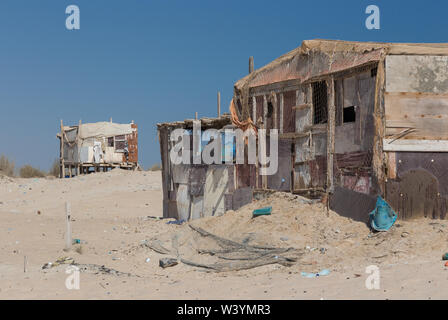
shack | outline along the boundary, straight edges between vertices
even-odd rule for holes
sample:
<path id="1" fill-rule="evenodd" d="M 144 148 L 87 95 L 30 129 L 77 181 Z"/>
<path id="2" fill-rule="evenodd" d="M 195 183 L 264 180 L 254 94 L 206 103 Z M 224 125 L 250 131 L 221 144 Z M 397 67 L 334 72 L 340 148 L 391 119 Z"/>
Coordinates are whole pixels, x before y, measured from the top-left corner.
<path id="1" fill-rule="evenodd" d="M 251 186 L 238 183 L 235 167 L 239 167 L 233 161 L 234 152 L 231 144 L 230 149 L 224 145 L 222 149 L 223 157 L 222 163 L 205 164 L 205 163 L 196 164 L 192 162 L 175 164 L 170 158 L 170 153 L 176 143 L 171 137 L 172 132 L 177 129 L 184 129 L 185 141 L 189 142 L 185 146 L 187 151 L 192 155 L 193 147 L 193 126 L 195 119 L 188 119 L 183 121 L 170 122 L 157 124 L 162 165 L 163 213 L 164 218 L 173 218 L 184 221 L 209 216 L 218 216 L 223 214 L 228 210 L 235 210 L 252 201 L 253 190 Z M 229 114 L 224 114 L 214 118 L 202 118 L 196 120 L 201 125 L 201 130 L 214 129 L 223 135 L 225 130 L 234 128 Z M 232 160 L 229 164 L 224 161 L 226 153 L 231 154 Z M 198 141 L 204 145 L 210 140 L 200 137 Z"/>
<path id="2" fill-rule="evenodd" d="M 138 167 L 138 127 L 133 121 L 128 124 L 120 124 L 111 122 L 102 122 L 81 124 L 81 120 L 78 125 L 68 126 L 64 126 L 61 119 L 61 130 L 57 135 L 60 141 L 60 178 L 70 177 L 91 172 L 106 171 L 117 167 L 125 169 L 134 169 Z"/>
<path id="3" fill-rule="evenodd" d="M 276 174 L 265 178 L 259 176 L 249 180 L 255 182 L 252 188 L 284 190 L 299 194 L 325 196 L 330 208 L 343 215 L 362 221 L 366 221 L 378 195 L 385 198 L 403 220 L 416 217 L 445 218 L 447 209 L 448 179 L 448 44 L 382 43 L 329 40 L 307 40 L 297 48 L 259 69 L 252 71 L 245 77 L 235 83 L 233 101 L 240 121 L 253 120 L 257 127 L 279 130 L 279 169 Z M 246 167 L 237 167 L 236 171 L 246 171 Z M 247 172 L 236 173 L 244 176 Z"/>

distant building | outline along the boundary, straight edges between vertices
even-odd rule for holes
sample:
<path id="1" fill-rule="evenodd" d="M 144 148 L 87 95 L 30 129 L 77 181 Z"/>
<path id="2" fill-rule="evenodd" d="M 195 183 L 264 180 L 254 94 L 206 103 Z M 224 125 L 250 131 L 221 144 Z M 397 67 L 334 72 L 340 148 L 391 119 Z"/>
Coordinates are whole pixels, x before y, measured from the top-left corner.
<path id="1" fill-rule="evenodd" d="M 56 135 L 60 140 L 60 177 L 71 177 L 76 175 L 89 173 L 91 171 L 106 171 L 112 168 L 117 167 L 129 169 L 135 169 L 138 165 L 138 134 L 137 125 L 133 123 L 127 124 L 120 124 L 109 122 L 102 122 L 82 124 L 81 123 L 75 126 L 64 126 L 61 120 L 61 132 Z"/>

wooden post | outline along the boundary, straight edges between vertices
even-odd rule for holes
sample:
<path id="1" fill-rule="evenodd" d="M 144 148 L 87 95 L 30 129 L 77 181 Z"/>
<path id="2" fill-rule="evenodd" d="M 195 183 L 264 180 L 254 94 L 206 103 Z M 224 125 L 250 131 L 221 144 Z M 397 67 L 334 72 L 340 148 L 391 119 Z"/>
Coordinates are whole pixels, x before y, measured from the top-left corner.
<path id="1" fill-rule="evenodd" d="M 279 131 L 281 135 L 283 132 L 283 126 L 284 120 L 283 122 L 284 105 L 284 97 L 283 93 L 280 93 L 280 107 L 279 105 L 280 111 L 279 110 L 280 116 L 280 122 Z"/>
<path id="2" fill-rule="evenodd" d="M 195 112 L 195 120 L 198 120 L 198 112 Z"/>
<path id="3" fill-rule="evenodd" d="M 72 245 L 71 226 L 71 221 L 70 223 L 71 217 L 71 207 L 69 202 L 66 202 L 66 224 L 65 247 L 64 251 L 68 251 L 70 250 Z"/>
<path id="4" fill-rule="evenodd" d="M 76 175 L 80 175 L 81 174 L 81 170 L 80 163 L 81 163 L 80 158 L 82 144 L 81 139 L 81 135 L 80 137 L 82 122 L 80 118 L 78 125 L 77 136 L 77 150 L 76 169 Z"/>
<path id="5" fill-rule="evenodd" d="M 65 170 L 64 153 L 64 133 L 63 122 L 62 118 L 60 122 L 61 130 L 61 137 L 60 156 L 60 178 L 64 178 L 65 174 Z"/>
<path id="6" fill-rule="evenodd" d="M 256 98 L 254 95 L 252 98 L 253 112 L 252 119 L 255 124 L 257 119 L 256 118 L 257 112 L 256 108 L 257 110 Z"/>
<path id="7" fill-rule="evenodd" d="M 333 180 L 334 157 L 335 139 L 335 102 L 334 83 L 334 79 L 330 78 L 327 82 L 328 96 L 328 110 L 327 133 L 327 194 L 332 193 L 334 189 Z"/>
<path id="8" fill-rule="evenodd" d="M 220 91 L 218 91 L 217 96 L 217 114 L 218 118 L 220 117 L 221 113 L 221 100 Z"/>
<path id="9" fill-rule="evenodd" d="M 252 56 L 250 56 L 249 61 L 249 74 L 253 72 L 254 70 L 254 57 Z"/>

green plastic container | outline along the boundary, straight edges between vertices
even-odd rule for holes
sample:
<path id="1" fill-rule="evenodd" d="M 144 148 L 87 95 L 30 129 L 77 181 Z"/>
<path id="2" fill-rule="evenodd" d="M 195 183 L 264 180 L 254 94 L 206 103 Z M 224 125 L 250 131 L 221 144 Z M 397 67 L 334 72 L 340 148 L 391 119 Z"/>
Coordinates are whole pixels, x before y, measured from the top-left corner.
<path id="1" fill-rule="evenodd" d="M 253 217 L 255 217 L 265 215 L 271 215 L 272 209 L 272 207 L 265 207 L 263 208 L 257 209 L 253 211 Z"/>

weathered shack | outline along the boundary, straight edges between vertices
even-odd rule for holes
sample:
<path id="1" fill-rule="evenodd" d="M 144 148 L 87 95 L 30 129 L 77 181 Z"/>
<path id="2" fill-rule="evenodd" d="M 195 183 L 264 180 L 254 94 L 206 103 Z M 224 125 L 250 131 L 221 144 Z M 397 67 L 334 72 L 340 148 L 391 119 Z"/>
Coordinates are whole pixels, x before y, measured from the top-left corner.
<path id="1" fill-rule="evenodd" d="M 60 177 L 71 177 L 76 175 L 89 173 L 91 171 L 106 171 L 116 167 L 128 169 L 135 169 L 138 165 L 138 130 L 137 126 L 133 121 L 129 124 L 119 124 L 111 122 L 105 122 L 89 123 L 70 126 L 64 126 L 61 119 L 61 131 L 57 135 L 60 141 Z"/>
<path id="2" fill-rule="evenodd" d="M 252 188 L 283 190 L 304 194 L 327 194 L 330 207 L 341 214 L 363 221 L 367 221 L 367 213 L 374 208 L 376 195 L 384 197 L 403 219 L 423 216 L 435 218 L 445 218 L 447 209 L 448 181 L 448 44 L 423 44 L 355 42 L 327 40 L 310 40 L 303 42 L 301 46 L 248 75 L 235 83 L 233 100 L 240 120 L 253 119 L 257 126 L 269 129 L 278 129 L 280 133 L 279 152 L 279 169 L 276 175 L 248 179 Z M 245 167 L 237 165 L 235 176 L 249 176 L 253 174 Z"/>
<path id="3" fill-rule="evenodd" d="M 171 136 L 174 129 L 184 129 L 184 141 L 188 142 L 185 146 L 186 150 L 193 155 L 193 126 L 194 120 L 188 120 L 157 124 L 162 164 L 163 211 L 163 216 L 180 220 L 187 220 L 210 216 L 218 216 L 224 214 L 227 210 L 236 209 L 252 201 L 252 188 L 237 182 L 234 162 L 226 163 L 224 155 L 222 163 L 208 164 L 194 164 L 194 162 L 174 164 L 170 158 L 170 153 L 176 143 Z M 218 130 L 220 134 L 224 134 L 224 130 L 233 128 L 230 115 L 225 114 L 215 118 L 204 118 L 197 120 L 201 126 L 201 130 L 214 129 Z M 232 150 L 223 146 L 222 152 L 234 154 Z M 199 141 L 203 144 L 208 142 L 201 137 Z"/>

